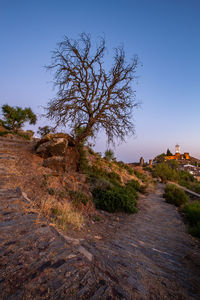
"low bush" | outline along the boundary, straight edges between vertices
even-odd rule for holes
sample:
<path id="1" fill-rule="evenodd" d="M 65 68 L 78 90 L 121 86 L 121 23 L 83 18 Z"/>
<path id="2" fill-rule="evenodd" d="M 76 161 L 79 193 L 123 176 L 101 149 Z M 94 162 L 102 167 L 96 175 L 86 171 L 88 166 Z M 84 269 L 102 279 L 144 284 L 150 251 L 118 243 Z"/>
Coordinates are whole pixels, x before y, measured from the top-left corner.
<path id="1" fill-rule="evenodd" d="M 187 220 L 189 223 L 189 233 L 193 235 L 193 236 L 200 237 L 200 204 L 199 202 L 195 202 L 193 203 L 188 203 L 184 206 L 183 211 L 185 215 Z"/>
<path id="2" fill-rule="evenodd" d="M 179 183 L 179 185 L 183 186 L 195 192 L 200 194 L 200 183 L 193 175 L 188 172 L 183 170 L 179 170 L 177 162 L 173 161 L 169 161 L 171 162 L 157 164 L 153 169 L 152 172 L 153 177 L 160 177 L 162 181 L 163 182 L 167 182 L 167 180 L 173 181 Z"/>
<path id="3" fill-rule="evenodd" d="M 136 191 L 122 186 L 114 186 L 111 188 L 106 190 L 100 189 L 98 188 L 93 190 L 92 193 L 94 198 L 95 204 L 97 208 L 105 210 L 109 212 L 123 211 L 127 213 L 133 213 L 137 212 L 136 205 L 136 201 L 137 195 Z"/>
<path id="4" fill-rule="evenodd" d="M 173 169 L 165 163 L 160 163 L 156 165 L 152 172 L 153 177 L 160 177 L 162 181 L 162 182 L 166 182 L 167 180 L 176 181 L 178 180 L 178 175 L 175 169 Z"/>
<path id="5" fill-rule="evenodd" d="M 185 192 L 176 186 L 172 184 L 168 184 L 165 189 L 163 196 L 166 200 L 167 203 L 173 204 L 178 207 L 184 204 L 189 201 L 189 197 L 187 196 Z"/>

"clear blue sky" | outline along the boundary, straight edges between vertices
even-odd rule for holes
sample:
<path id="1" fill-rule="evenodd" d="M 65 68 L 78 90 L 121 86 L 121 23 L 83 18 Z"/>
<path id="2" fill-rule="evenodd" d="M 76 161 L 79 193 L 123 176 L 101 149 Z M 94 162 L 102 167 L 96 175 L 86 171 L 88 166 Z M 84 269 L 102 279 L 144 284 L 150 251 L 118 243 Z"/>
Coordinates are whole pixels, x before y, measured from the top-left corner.
<path id="1" fill-rule="evenodd" d="M 146 159 L 152 158 L 157 154 L 164 152 L 169 148 L 173 153 L 176 142 L 180 144 L 182 152 L 189 152 L 193 155 L 200 158 L 200 120 L 199 116 L 200 110 L 200 0 L 194 0 L 109 0 L 93 1 L 45 0 L 17 0 L 0 0 L 0 104 L 8 103 L 10 105 L 29 106 L 38 114 L 43 113 L 41 108 L 56 94 L 52 89 L 52 74 L 47 73 L 43 66 L 50 64 L 51 51 L 55 49 L 57 43 L 62 40 L 64 35 L 75 38 L 82 32 L 90 33 L 95 41 L 98 36 L 105 35 L 108 52 L 108 62 L 112 57 L 112 51 L 114 47 L 123 44 L 128 58 L 137 53 L 144 66 L 138 68 L 138 82 L 135 86 L 138 101 L 142 102 L 141 108 L 135 111 L 135 123 L 136 133 L 135 137 L 129 138 L 126 143 L 116 147 L 115 151 L 117 158 L 126 161 L 137 161 L 141 155 Z M 100 134 L 97 140 L 96 150 L 103 153 L 106 147 L 105 138 Z M 45 124 L 41 120 L 38 125 Z"/>

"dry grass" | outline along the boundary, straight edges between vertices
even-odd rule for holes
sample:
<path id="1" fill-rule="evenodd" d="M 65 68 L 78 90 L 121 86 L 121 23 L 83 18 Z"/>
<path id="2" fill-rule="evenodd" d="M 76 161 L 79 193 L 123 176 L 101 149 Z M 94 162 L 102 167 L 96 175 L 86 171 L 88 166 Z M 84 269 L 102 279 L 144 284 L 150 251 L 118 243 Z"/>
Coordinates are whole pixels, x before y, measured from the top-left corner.
<path id="1" fill-rule="evenodd" d="M 69 202 L 65 201 L 66 202 L 58 202 L 50 197 L 46 198 L 48 199 L 42 201 L 39 209 L 40 209 L 41 213 L 44 215 L 54 223 L 60 227 L 64 230 L 67 228 L 67 224 L 71 224 L 72 225 L 74 229 L 76 229 L 80 230 L 84 223 L 84 218 L 82 214 L 74 209 L 73 205 Z"/>

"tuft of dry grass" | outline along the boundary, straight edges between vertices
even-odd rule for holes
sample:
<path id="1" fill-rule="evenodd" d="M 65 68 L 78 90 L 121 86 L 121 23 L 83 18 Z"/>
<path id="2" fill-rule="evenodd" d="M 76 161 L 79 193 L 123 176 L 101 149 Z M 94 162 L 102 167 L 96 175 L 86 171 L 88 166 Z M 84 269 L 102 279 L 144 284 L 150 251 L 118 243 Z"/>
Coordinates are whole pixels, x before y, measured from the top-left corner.
<path id="1" fill-rule="evenodd" d="M 42 201 L 40 205 L 40 211 L 49 219 L 54 223 L 59 226 L 64 230 L 67 228 L 67 224 L 71 224 L 74 228 L 80 230 L 84 223 L 84 218 L 82 214 L 76 210 L 75 209 L 71 203 L 66 201 L 64 202 L 58 202 L 53 199 L 50 198 L 52 197 L 48 197 L 47 199 Z"/>

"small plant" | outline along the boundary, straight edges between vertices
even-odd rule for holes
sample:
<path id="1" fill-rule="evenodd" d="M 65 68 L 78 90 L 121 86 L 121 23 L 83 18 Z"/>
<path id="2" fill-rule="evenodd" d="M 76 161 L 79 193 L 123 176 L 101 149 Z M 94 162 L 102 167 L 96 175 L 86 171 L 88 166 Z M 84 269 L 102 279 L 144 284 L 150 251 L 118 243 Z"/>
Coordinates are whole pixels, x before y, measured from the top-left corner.
<path id="1" fill-rule="evenodd" d="M 166 200 L 167 203 L 173 204 L 178 207 L 184 204 L 189 201 L 189 197 L 187 196 L 185 192 L 176 186 L 172 184 L 168 184 L 165 189 L 163 196 Z"/>
<path id="2" fill-rule="evenodd" d="M 84 193 L 77 191 L 69 191 L 70 196 L 73 201 L 74 205 L 77 206 L 81 203 L 85 205 L 87 205 L 87 204 L 89 200 L 89 199 Z"/>
<path id="3" fill-rule="evenodd" d="M 108 161 L 112 161 L 114 158 L 114 153 L 111 149 L 107 149 L 104 154 L 104 158 Z"/>
<path id="4" fill-rule="evenodd" d="M 48 188 L 48 193 L 51 195 L 55 195 L 55 192 L 53 188 Z"/>

